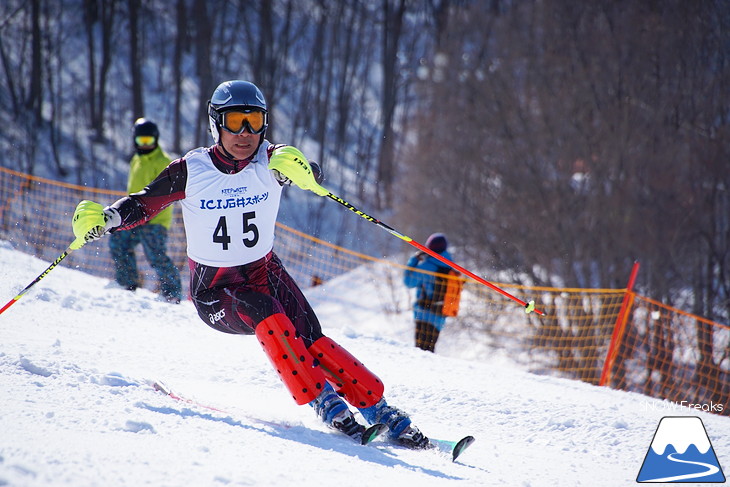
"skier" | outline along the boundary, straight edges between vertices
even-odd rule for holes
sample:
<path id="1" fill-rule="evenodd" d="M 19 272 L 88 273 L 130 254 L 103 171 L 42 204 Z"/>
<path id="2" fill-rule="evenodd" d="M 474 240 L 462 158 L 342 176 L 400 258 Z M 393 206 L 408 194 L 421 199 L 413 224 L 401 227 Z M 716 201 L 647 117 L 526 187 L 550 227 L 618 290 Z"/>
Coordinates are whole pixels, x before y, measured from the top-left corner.
<path id="1" fill-rule="evenodd" d="M 134 249 L 140 242 L 150 264 L 156 271 L 160 284 L 161 295 L 169 302 L 179 303 L 182 297 L 179 271 L 166 252 L 167 234 L 172 222 L 173 206 L 168 206 L 146 224 L 127 231 L 117 231 L 112 234 L 110 240 L 110 251 L 114 261 L 116 282 L 125 289 L 133 291 L 140 285 Z M 133 129 L 133 139 L 136 151 L 130 162 L 130 170 L 128 178 L 127 192 L 131 194 L 143 190 L 172 160 L 159 144 L 159 129 L 155 123 L 144 118 L 140 118 L 135 121 Z"/>
<path id="2" fill-rule="evenodd" d="M 163 172 L 142 191 L 127 196 L 106 207 L 86 200 L 79 203 L 73 217 L 74 249 L 111 232 L 132 228 L 145 222 L 176 200 L 182 204 L 191 278 L 190 287 L 191 297 L 201 319 L 214 329 L 231 334 L 254 334 L 297 404 L 310 404 L 326 425 L 360 440 L 366 428 L 357 421 L 345 400 L 358 409 L 370 424 L 387 424 L 389 438 L 411 448 L 427 448 L 430 442 L 402 411 L 387 404 L 382 381 L 335 341 L 323 334 L 318 318 L 298 286 L 273 251 L 274 231 L 283 185 L 292 183 L 304 190 L 321 191 L 322 170 L 314 163 L 310 164 L 300 151 L 292 146 L 271 144 L 265 137 L 268 124 L 267 104 L 261 91 L 251 82 L 234 80 L 222 83 L 214 91 L 208 105 L 209 125 L 214 142 L 213 146 L 194 149 L 181 158 L 171 162 Z"/>

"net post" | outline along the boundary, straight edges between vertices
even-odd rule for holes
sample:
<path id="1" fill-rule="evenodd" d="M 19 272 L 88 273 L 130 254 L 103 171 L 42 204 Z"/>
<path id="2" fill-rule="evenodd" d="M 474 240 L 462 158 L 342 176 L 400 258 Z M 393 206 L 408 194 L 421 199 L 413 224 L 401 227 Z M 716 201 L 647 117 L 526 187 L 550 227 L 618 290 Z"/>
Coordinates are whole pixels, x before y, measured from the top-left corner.
<path id="1" fill-rule="evenodd" d="M 623 336 L 628 316 L 628 311 L 633 300 L 633 290 L 640 265 L 636 260 L 633 265 L 632 269 L 622 303 L 612 335 L 600 379 L 599 386 L 605 386 L 609 384 L 611 371 L 618 353 L 619 344 Z"/>

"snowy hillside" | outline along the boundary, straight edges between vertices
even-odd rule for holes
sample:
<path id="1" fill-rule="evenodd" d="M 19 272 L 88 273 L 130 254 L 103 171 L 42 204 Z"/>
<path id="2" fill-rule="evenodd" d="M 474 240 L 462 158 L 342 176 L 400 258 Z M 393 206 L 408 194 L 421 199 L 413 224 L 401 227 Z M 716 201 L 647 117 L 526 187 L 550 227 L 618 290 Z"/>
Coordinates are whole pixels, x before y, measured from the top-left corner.
<path id="1" fill-rule="evenodd" d="M 345 278 L 307 291 L 328 335 L 345 346 L 382 378 L 391 403 L 409 411 L 416 424 L 430 437 L 453 440 L 470 433 L 478 440 L 455 464 L 440 453 L 411 451 L 384 445 L 359 446 L 323 427 L 309 407 L 294 405 L 254 338 L 225 335 L 208 328 L 198 317 L 190 301 L 171 306 L 144 289 L 134 294 L 60 265 L 0 317 L 0 486 L 25 487 L 202 486 L 432 486 L 573 486 L 608 486 L 635 485 L 635 480 L 661 416 L 700 415 L 726 476 L 730 467 L 730 418 L 659 403 L 646 397 L 528 373 L 510 366 L 505 358 L 485 357 L 473 361 L 474 348 L 467 339 L 446 330 L 435 356 L 412 347 L 410 314 L 387 318 L 372 312 L 380 307 L 366 305 L 373 292 L 361 280 Z M 17 252 L 0 241 L 0 306 L 10 300 L 49 264 Z M 159 378 L 179 393 L 221 410 L 217 411 L 179 402 L 154 391 L 145 381 Z"/>

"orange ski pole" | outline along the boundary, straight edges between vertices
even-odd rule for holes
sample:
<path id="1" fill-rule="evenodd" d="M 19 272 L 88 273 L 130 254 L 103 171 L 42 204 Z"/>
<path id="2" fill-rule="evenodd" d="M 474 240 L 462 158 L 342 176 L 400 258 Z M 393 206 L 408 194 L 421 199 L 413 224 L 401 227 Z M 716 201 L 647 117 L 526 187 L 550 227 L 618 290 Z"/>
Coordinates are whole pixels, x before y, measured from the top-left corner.
<path id="1" fill-rule="evenodd" d="M 409 237 L 404 235 L 382 222 L 358 209 L 340 197 L 328 192 L 327 197 L 335 201 L 370 222 L 389 232 L 391 234 L 397 237 L 458 271 L 523 306 L 526 313 L 536 312 L 539 315 L 544 316 L 543 312 L 535 308 L 534 300 L 526 302 L 514 296 L 495 285 L 489 282 L 430 249 Z"/>

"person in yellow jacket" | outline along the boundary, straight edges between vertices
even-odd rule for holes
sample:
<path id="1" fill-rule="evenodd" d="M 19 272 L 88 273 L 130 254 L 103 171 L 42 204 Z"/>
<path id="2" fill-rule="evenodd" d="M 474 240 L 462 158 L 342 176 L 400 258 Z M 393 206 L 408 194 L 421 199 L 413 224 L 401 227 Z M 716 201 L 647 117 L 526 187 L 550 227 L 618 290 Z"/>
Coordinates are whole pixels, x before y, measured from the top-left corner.
<path id="1" fill-rule="evenodd" d="M 131 229 L 114 232 L 111 236 L 110 247 L 115 267 L 115 281 L 127 290 L 134 291 L 139 285 L 139 277 L 134 249 L 140 243 L 149 262 L 158 275 L 161 295 L 168 301 L 178 303 L 181 299 L 181 283 L 179 271 L 167 254 L 167 234 L 172 222 L 173 206 L 170 205 L 144 224 Z M 131 194 L 141 191 L 167 167 L 172 159 L 162 149 L 159 144 L 159 131 L 157 125 L 149 120 L 140 117 L 134 124 L 134 141 L 136 153 L 131 159 L 128 179 L 127 192 Z"/>

